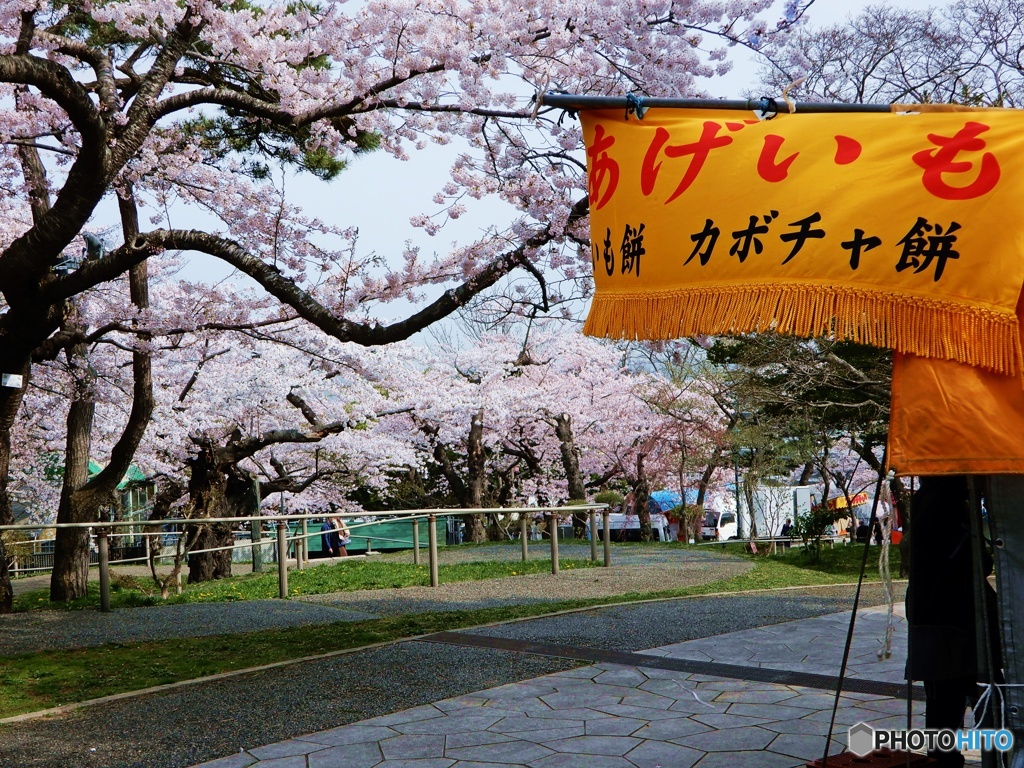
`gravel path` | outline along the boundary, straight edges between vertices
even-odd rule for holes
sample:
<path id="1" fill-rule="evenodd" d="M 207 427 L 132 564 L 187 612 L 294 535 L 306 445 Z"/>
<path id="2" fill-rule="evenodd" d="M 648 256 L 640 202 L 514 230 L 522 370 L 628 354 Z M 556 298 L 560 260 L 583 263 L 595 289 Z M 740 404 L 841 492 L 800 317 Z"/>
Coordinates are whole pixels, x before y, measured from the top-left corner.
<path id="1" fill-rule="evenodd" d="M 174 605 L 119 610 L 108 614 L 91 611 L 34 611 L 0 616 L 0 654 L 10 655 L 40 650 L 95 646 L 110 642 L 134 642 L 181 637 L 244 633 L 268 629 L 361 620 L 388 615 L 469 609 L 528 603 L 554 602 L 567 599 L 616 596 L 634 592 L 649 592 L 709 582 L 742 574 L 754 566 L 750 561 L 707 549 L 675 549 L 655 550 L 626 547 L 616 551 L 616 564 L 609 568 L 563 569 L 557 577 L 549 574 L 442 584 L 438 588 L 413 587 L 334 593 L 284 601 L 276 600 Z M 441 562 L 476 561 L 487 559 L 519 559 L 519 546 L 442 550 Z M 589 546 L 572 545 L 561 548 L 563 558 L 589 556 Z M 399 561 L 412 558 L 406 553 L 382 557 Z M 535 547 L 530 555 L 540 558 Z"/>
<path id="2" fill-rule="evenodd" d="M 384 615 L 484 608 L 515 604 L 555 602 L 570 599 L 582 599 L 652 592 L 703 584 L 744 574 L 754 566 L 751 561 L 708 549 L 694 550 L 683 549 L 645 552 L 637 548 L 622 554 L 618 552 L 612 568 L 561 569 L 559 575 L 537 574 L 512 578 L 442 584 L 437 588 L 421 587 L 369 590 L 306 596 L 301 599 L 305 602 L 329 605 L 349 610 Z M 502 559 L 518 559 L 518 549 L 511 553 L 509 548 L 489 547 Z M 569 546 L 559 553 L 566 557 L 581 557 L 583 553 L 573 554 Z M 459 555 L 470 556 L 485 549 L 478 548 Z"/>
<path id="3" fill-rule="evenodd" d="M 432 643 L 404 642 L 389 646 L 191 686 L 93 707 L 50 718 L 0 727 L 0 768 L 180 768 L 254 747 L 510 682 L 519 681 L 573 666 L 572 662 L 511 652 L 465 648 Z M 755 597 L 745 596 L 706 597 L 594 610 L 563 616 L 528 621 L 480 631 L 540 636 L 571 643 L 614 643 L 621 648 L 650 648 L 665 643 L 840 611 L 852 607 L 852 588 L 793 590 Z M 878 593 L 868 592 L 861 605 L 878 601 Z"/>

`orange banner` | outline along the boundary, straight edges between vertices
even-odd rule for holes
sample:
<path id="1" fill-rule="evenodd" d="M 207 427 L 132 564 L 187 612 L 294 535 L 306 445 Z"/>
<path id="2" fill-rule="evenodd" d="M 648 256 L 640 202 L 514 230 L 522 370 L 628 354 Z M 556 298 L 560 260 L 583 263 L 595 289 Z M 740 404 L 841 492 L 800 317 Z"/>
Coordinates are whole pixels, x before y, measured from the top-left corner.
<path id="1" fill-rule="evenodd" d="M 889 466 L 902 475 L 980 474 L 1024 474 L 1024 392 L 1019 379 L 954 362 L 897 354 L 894 358 L 888 456 Z M 1020 327 L 1024 333 L 1024 300 L 1023 296 L 1018 307 Z"/>
<path id="2" fill-rule="evenodd" d="M 926 357 L 949 359 L 1010 374 L 1021 372 L 1021 341 L 1015 310 L 1024 280 L 1024 229 L 1016 212 L 1024 195 L 1024 118 L 1017 110 L 840 114 L 783 114 L 761 121 L 753 113 L 652 109 L 640 120 L 617 111 L 583 111 L 582 116 L 587 149 L 595 296 L 584 332 L 600 336 L 659 339 L 770 330 L 804 336 L 832 336 Z"/>

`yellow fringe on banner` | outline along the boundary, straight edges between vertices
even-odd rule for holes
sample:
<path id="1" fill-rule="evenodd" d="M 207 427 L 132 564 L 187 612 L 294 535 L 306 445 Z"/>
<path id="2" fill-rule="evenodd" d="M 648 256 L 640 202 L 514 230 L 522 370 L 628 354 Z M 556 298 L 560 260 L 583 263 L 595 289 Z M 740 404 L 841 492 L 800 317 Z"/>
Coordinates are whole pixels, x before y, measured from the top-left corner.
<path id="1" fill-rule="evenodd" d="M 921 297 L 901 297 L 843 287 L 800 284 L 776 285 L 730 285 L 658 292 L 596 294 L 583 330 L 586 335 L 611 338 L 662 340 L 698 335 L 724 335 L 771 331 L 805 337 L 825 337 L 877 346 L 923 357 L 956 360 L 1014 377 L 1023 370 L 1019 324 L 1014 316 Z"/>

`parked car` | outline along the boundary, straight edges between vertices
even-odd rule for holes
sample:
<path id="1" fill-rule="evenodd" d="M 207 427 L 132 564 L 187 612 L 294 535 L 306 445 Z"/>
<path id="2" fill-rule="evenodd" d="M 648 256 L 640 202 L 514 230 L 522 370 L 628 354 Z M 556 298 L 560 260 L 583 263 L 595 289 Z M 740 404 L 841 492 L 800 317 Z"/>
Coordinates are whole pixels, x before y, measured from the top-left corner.
<path id="1" fill-rule="evenodd" d="M 718 512 L 707 510 L 702 524 L 701 533 L 702 539 L 706 541 L 711 540 L 723 541 L 738 538 L 738 528 L 736 515 L 733 511 Z"/>

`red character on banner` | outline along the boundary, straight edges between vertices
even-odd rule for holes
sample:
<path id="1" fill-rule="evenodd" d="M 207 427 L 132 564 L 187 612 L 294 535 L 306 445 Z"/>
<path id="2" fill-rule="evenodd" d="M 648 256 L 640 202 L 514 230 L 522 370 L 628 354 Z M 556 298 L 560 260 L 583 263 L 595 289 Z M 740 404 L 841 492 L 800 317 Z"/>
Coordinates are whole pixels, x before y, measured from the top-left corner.
<path id="1" fill-rule="evenodd" d="M 764 144 L 757 165 L 757 171 L 759 176 L 766 181 L 774 183 L 782 181 L 787 178 L 789 169 L 800 153 L 795 152 L 779 162 L 777 158 L 785 138 L 774 134 L 764 136 Z"/>
<path id="2" fill-rule="evenodd" d="M 712 121 L 706 121 L 703 125 L 701 136 L 695 143 L 665 146 L 670 138 L 668 130 L 659 126 L 644 158 L 641 170 L 641 191 L 646 197 L 652 193 L 662 164 L 657 160 L 663 147 L 667 157 L 674 158 L 692 156 L 681 181 L 675 190 L 665 203 L 670 203 L 688 189 L 698 176 L 711 151 L 732 144 L 732 138 L 718 135 L 723 126 Z M 731 124 L 727 126 L 730 130 L 739 130 L 743 124 Z"/>
<path id="3" fill-rule="evenodd" d="M 840 135 L 834 136 L 837 146 L 834 158 L 834 163 L 838 165 L 845 165 L 853 163 L 860 157 L 862 150 L 861 144 L 851 137 Z"/>
<path id="4" fill-rule="evenodd" d="M 983 196 L 995 187 L 1000 177 L 1000 167 L 994 155 L 987 152 L 981 156 L 975 180 L 963 186 L 954 186 L 947 183 L 943 177 L 948 174 L 961 174 L 973 170 L 976 162 L 969 160 L 956 160 L 960 153 L 978 152 L 985 149 L 985 141 L 977 137 L 982 133 L 989 130 L 989 126 L 975 122 L 968 122 L 952 138 L 929 133 L 928 139 L 939 148 L 921 151 L 913 154 L 913 161 L 925 170 L 922 180 L 925 187 L 932 195 L 945 200 L 966 200 Z"/>
<path id="5" fill-rule="evenodd" d="M 599 124 L 595 128 L 595 137 L 592 145 L 587 151 L 588 157 L 592 159 L 591 172 L 588 185 L 588 195 L 590 204 L 594 210 L 599 210 L 610 200 L 617 187 L 620 173 L 618 163 L 608 155 L 607 151 L 615 144 L 615 137 L 606 134 L 603 126 Z M 605 188 L 602 196 L 601 187 Z"/>

